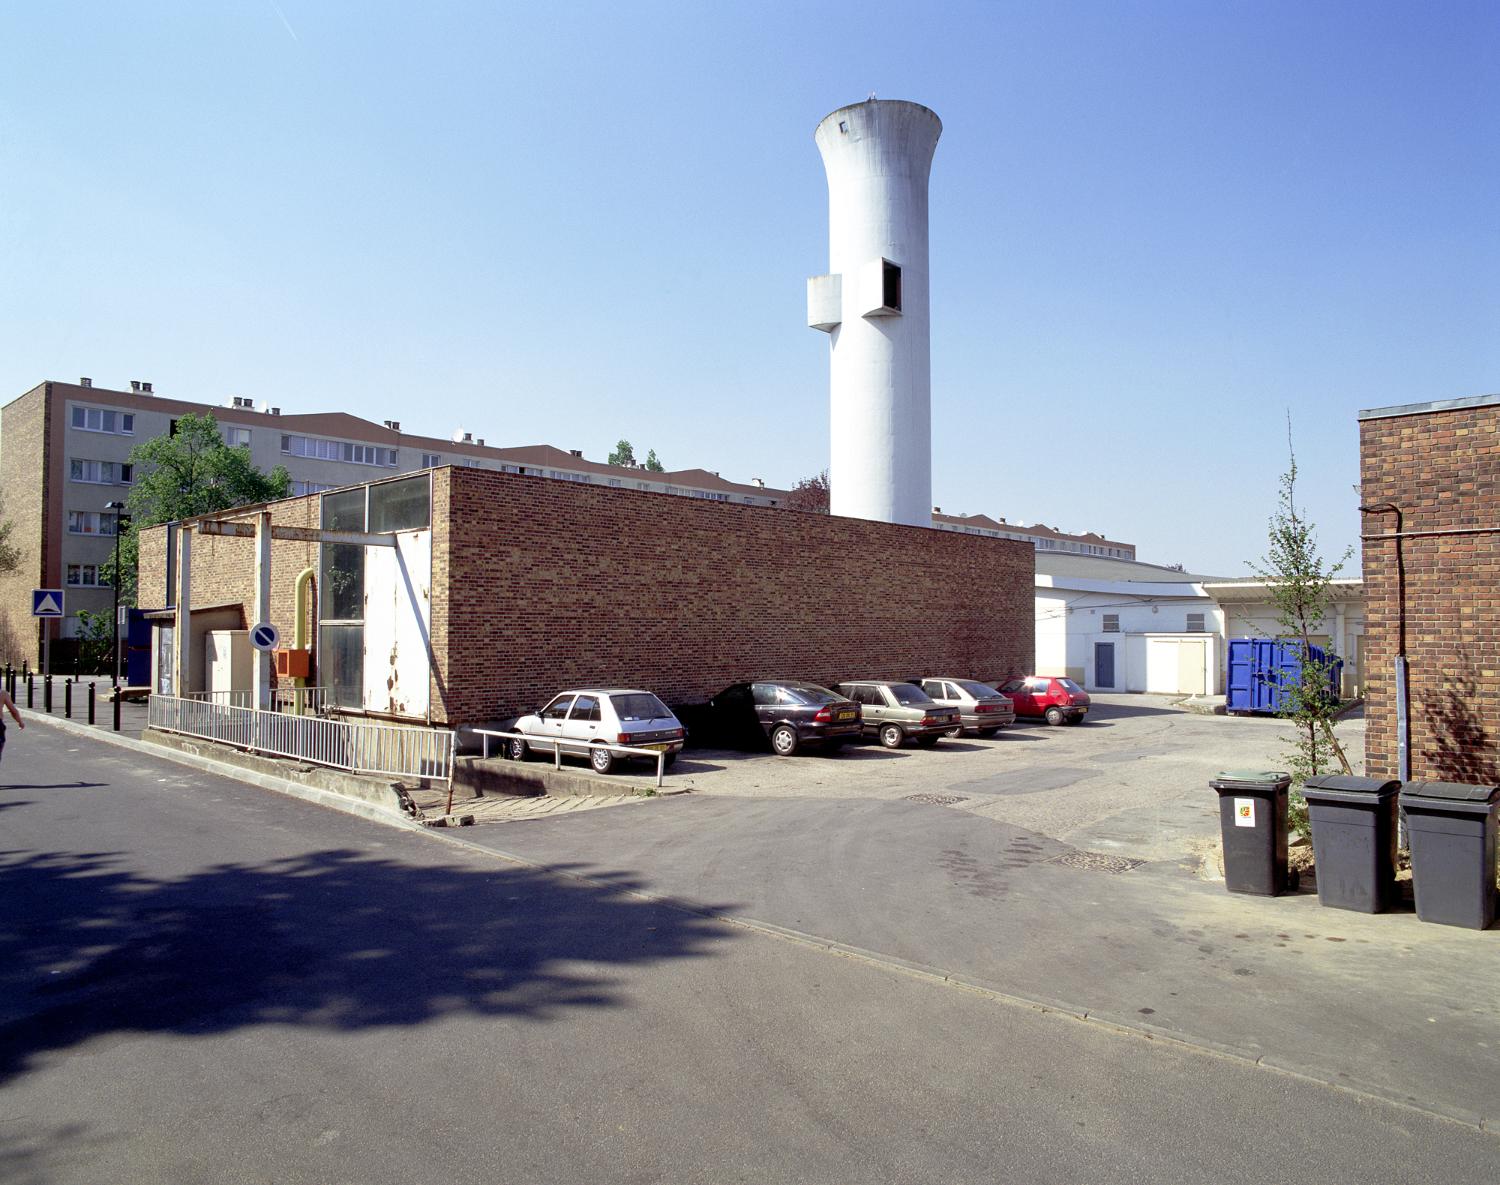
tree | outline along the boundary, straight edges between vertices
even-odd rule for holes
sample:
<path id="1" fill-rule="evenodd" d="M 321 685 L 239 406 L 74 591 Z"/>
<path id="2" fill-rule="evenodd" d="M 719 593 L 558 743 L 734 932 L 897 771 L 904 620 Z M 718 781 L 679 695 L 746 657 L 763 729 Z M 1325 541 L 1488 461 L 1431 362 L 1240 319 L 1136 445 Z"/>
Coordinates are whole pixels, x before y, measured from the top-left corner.
<path id="1" fill-rule="evenodd" d="M 253 465 L 248 446 L 229 447 L 223 440 L 213 413 L 185 414 L 177 420 L 174 432 L 137 446 L 130 455 L 136 479 L 127 500 L 130 520 L 119 541 L 119 572 L 115 571 L 113 556 L 104 566 L 109 581 L 119 580 L 120 604 L 135 605 L 139 529 L 223 510 L 288 497 L 291 482 L 285 466 L 277 466 L 267 475 Z"/>
<path id="2" fill-rule="evenodd" d="M 0 574 L 12 572 L 19 566 L 21 555 L 19 547 L 12 543 L 13 524 L 11 520 L 0 518 Z M 0 515 L 3 515 L 3 505 L 0 505 Z"/>
<path id="3" fill-rule="evenodd" d="M 644 470 L 651 472 L 664 472 L 664 468 L 661 462 L 660 462 L 654 449 L 650 449 L 644 464 Z"/>
<path id="4" fill-rule="evenodd" d="M 1330 693 L 1330 684 L 1339 659 L 1329 652 L 1318 658 L 1312 653 L 1311 636 L 1321 626 L 1332 597 L 1332 583 L 1352 554 L 1352 547 L 1330 565 L 1319 552 L 1314 525 L 1308 522 L 1296 498 L 1297 467 L 1288 418 L 1289 467 L 1281 477 L 1278 507 L 1269 522 L 1269 547 L 1262 562 L 1250 566 L 1267 585 L 1285 636 L 1301 643 L 1301 672 L 1282 681 L 1280 716 L 1294 723 L 1294 747 L 1286 754 L 1295 787 L 1300 787 L 1308 778 L 1329 770 L 1336 761 L 1344 773 L 1351 773 L 1350 763 L 1334 731 L 1339 709 L 1338 697 Z M 1306 801 L 1295 788 L 1292 797 L 1292 825 L 1303 835 L 1309 834 Z"/>
<path id="5" fill-rule="evenodd" d="M 828 471 L 826 469 L 818 474 L 801 480 L 796 483 L 783 503 L 785 508 L 819 513 L 828 513 L 830 505 L 830 488 Z"/>
<path id="6" fill-rule="evenodd" d="M 608 456 L 608 465 L 630 468 L 635 468 L 636 462 L 632 445 L 627 439 L 620 439 L 615 448 Z"/>

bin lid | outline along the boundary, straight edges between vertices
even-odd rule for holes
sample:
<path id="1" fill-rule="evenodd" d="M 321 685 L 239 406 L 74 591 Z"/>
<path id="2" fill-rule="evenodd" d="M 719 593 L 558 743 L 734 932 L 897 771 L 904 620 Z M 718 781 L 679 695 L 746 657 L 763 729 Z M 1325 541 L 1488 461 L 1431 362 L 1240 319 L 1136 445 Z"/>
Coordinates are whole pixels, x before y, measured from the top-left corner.
<path id="1" fill-rule="evenodd" d="M 1290 774 L 1280 771 L 1265 771 L 1242 769 L 1222 771 L 1210 783 L 1211 788 L 1218 790 L 1269 790 L 1286 788 L 1290 783 Z"/>
<path id="2" fill-rule="evenodd" d="M 1430 782 L 1408 782 L 1401 789 L 1402 798 L 1420 798 L 1467 802 L 1490 802 L 1500 795 L 1500 786 L 1476 785 L 1436 781 Z"/>
<path id="3" fill-rule="evenodd" d="M 1323 799 L 1329 801 L 1352 801 L 1393 797 L 1401 788 L 1401 783 L 1394 779 L 1379 779 L 1349 775 L 1338 774 L 1334 775 L 1319 775 L 1306 779 L 1303 785 L 1304 794 L 1310 799 Z"/>

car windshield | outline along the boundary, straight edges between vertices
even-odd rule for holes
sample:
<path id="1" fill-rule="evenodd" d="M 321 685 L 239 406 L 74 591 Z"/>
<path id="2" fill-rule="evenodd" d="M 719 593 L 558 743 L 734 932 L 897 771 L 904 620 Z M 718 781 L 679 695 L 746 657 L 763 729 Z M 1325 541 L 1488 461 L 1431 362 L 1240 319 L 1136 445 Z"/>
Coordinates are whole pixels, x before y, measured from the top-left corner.
<path id="1" fill-rule="evenodd" d="M 630 694 L 610 696 L 611 701 L 620 720 L 624 721 L 656 719 L 669 717 L 671 713 L 655 695 L 648 693 L 634 693 Z"/>
<path id="2" fill-rule="evenodd" d="M 809 705 L 820 705 L 840 701 L 843 697 L 828 689 L 817 685 L 805 684 L 785 684 L 784 688 L 796 701 Z"/>
<path id="3" fill-rule="evenodd" d="M 1059 685 L 1071 694 L 1082 694 L 1083 690 L 1080 685 L 1068 678 L 1060 678 L 1056 680 Z"/>
<path id="4" fill-rule="evenodd" d="M 934 702 L 928 694 L 916 685 L 908 683 L 893 683 L 888 686 L 897 703 L 904 706 L 913 706 L 929 704 Z"/>
<path id="5" fill-rule="evenodd" d="M 994 688 L 975 681 L 958 681 L 958 686 L 976 699 L 989 698 L 994 698 L 998 694 Z"/>

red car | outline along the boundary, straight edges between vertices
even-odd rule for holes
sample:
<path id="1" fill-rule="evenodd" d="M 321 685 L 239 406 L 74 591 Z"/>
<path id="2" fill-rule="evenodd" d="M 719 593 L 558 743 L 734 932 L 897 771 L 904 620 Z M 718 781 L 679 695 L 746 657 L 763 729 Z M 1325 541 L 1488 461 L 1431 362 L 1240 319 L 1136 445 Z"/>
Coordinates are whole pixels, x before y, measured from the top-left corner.
<path id="1" fill-rule="evenodd" d="M 1012 701 L 1017 717 L 1044 718 L 1049 725 L 1080 722 L 1088 712 L 1091 702 L 1089 695 L 1073 680 L 1063 677 L 1028 676 L 1010 679 L 999 686 L 998 690 Z"/>

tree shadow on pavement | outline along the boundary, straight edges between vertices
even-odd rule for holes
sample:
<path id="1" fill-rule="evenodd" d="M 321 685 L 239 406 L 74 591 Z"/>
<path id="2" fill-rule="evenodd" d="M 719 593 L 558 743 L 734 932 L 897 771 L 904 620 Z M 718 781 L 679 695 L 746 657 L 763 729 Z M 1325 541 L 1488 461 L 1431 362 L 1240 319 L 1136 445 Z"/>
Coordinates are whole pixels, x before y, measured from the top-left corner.
<path id="1" fill-rule="evenodd" d="M 632 896 L 638 883 L 622 873 L 595 875 L 593 884 L 516 866 L 425 866 L 369 857 L 350 850 L 323 850 L 263 863 L 212 866 L 179 879 L 155 880 L 125 869 L 112 853 L 0 853 L 0 1084 L 27 1069 L 39 1056 L 111 1033 L 210 1034 L 261 1024 L 302 1025 L 333 1031 L 416 1025 L 444 1015 L 518 1016 L 537 1021 L 554 1020 L 569 1009 L 628 1006 L 621 978 L 608 970 L 710 955 L 735 932 L 696 914 Z M 702 907 L 730 913 L 730 905 Z"/>

